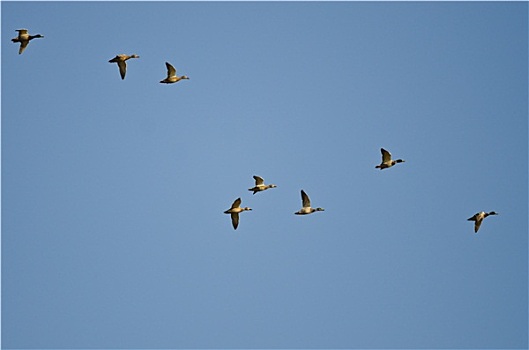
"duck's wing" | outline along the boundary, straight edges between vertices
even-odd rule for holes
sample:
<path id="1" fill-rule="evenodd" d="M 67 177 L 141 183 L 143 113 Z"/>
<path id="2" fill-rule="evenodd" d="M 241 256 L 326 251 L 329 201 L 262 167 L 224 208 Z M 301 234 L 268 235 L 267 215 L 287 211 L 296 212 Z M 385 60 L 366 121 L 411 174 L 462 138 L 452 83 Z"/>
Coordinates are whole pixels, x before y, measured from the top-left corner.
<path id="1" fill-rule="evenodd" d="M 176 76 L 176 70 L 170 63 L 166 62 L 165 62 L 167 69 L 167 76 L 168 78 L 172 76 Z"/>
<path id="2" fill-rule="evenodd" d="M 121 56 L 123 55 L 116 55 L 115 57 L 108 61 L 111 63 L 115 63 L 120 61 L 122 60 Z"/>
<path id="3" fill-rule="evenodd" d="M 126 62 L 124 61 L 117 61 L 117 62 L 119 69 L 122 80 L 125 79 L 126 71 Z"/>
<path id="4" fill-rule="evenodd" d="M 484 216 L 480 213 L 478 212 L 471 217 L 466 220 L 470 221 L 474 221 L 475 223 L 474 229 L 475 233 L 477 233 L 483 220 Z"/>
<path id="5" fill-rule="evenodd" d="M 258 176 L 254 175 L 253 177 L 255 180 L 255 184 L 256 186 L 263 185 L 264 183 L 264 179 Z"/>
<path id="6" fill-rule="evenodd" d="M 479 220 L 475 220 L 475 224 L 474 229 L 475 233 L 477 233 L 480 227 L 483 220 L 481 219 L 477 219 Z"/>
<path id="7" fill-rule="evenodd" d="M 15 30 L 20 34 L 18 35 L 28 34 L 28 30 L 26 29 L 19 29 Z"/>
<path id="8" fill-rule="evenodd" d="M 311 205 L 310 200 L 308 196 L 304 191 L 305 190 L 301 190 L 302 204 L 303 207 L 310 207 Z"/>
<path id="9" fill-rule="evenodd" d="M 232 223 L 234 229 L 237 229 L 239 222 L 239 214 L 237 213 L 231 213 L 231 217 Z"/>
<path id="10" fill-rule="evenodd" d="M 391 153 L 388 151 L 382 148 L 381 149 L 382 157 L 382 161 L 383 163 L 391 161 Z"/>
<path id="11" fill-rule="evenodd" d="M 476 221 L 477 217 L 478 217 L 479 213 L 474 214 L 472 217 L 471 217 L 466 220 L 470 221 Z"/>
<path id="12" fill-rule="evenodd" d="M 22 54 L 26 48 L 29 42 L 30 41 L 20 41 L 19 55 L 20 54 Z"/>
<path id="13" fill-rule="evenodd" d="M 233 203 L 231 207 L 231 209 L 237 208 L 240 207 L 241 202 L 241 198 L 240 197 L 236 199 Z"/>

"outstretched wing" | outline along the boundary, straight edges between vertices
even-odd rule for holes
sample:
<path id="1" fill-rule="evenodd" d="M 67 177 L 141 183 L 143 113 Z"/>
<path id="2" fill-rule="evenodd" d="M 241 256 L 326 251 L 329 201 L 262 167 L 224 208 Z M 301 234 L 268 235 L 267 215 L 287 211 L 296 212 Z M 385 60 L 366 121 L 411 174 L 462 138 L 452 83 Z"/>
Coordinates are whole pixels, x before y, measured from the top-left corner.
<path id="1" fill-rule="evenodd" d="M 263 185 L 264 183 L 264 179 L 258 176 L 254 175 L 253 177 L 255 180 L 255 184 L 256 186 Z"/>
<path id="2" fill-rule="evenodd" d="M 481 213 L 477 213 L 471 217 L 466 220 L 470 221 L 474 221 L 475 223 L 474 229 L 475 233 L 477 233 L 483 220 L 483 217 L 479 214 Z"/>
<path id="3" fill-rule="evenodd" d="M 388 151 L 382 148 L 381 149 L 382 157 L 382 161 L 383 163 L 391 161 L 391 153 Z"/>
<path id="4" fill-rule="evenodd" d="M 231 207 L 231 209 L 238 208 L 240 206 L 241 202 L 241 198 L 237 198 L 233 203 Z"/>
<path id="5" fill-rule="evenodd" d="M 30 41 L 21 41 L 20 43 L 19 54 L 22 54 L 25 49 L 27 46 L 29 42 Z"/>
<path id="6" fill-rule="evenodd" d="M 167 77 L 176 76 L 176 70 L 170 63 L 166 62 L 165 62 L 167 69 Z"/>
<path id="7" fill-rule="evenodd" d="M 470 221 L 476 221 L 477 217 L 478 217 L 479 213 L 474 214 L 472 217 L 471 217 L 466 220 Z"/>
<path id="8" fill-rule="evenodd" d="M 308 196 L 304 191 L 305 190 L 301 190 L 302 204 L 303 207 L 309 207 L 311 206 L 309 197 Z"/>
<path id="9" fill-rule="evenodd" d="M 124 61 L 117 61 L 117 62 L 119 69 L 122 80 L 125 79 L 126 71 L 126 62 Z"/>
<path id="10" fill-rule="evenodd" d="M 476 234 L 477 233 L 479 229 L 482 222 L 482 220 L 477 220 L 476 219 L 475 224 L 474 228 Z"/>
<path id="11" fill-rule="evenodd" d="M 234 229 L 237 229 L 239 222 L 239 214 L 237 213 L 231 213 L 231 217 L 232 223 Z"/>

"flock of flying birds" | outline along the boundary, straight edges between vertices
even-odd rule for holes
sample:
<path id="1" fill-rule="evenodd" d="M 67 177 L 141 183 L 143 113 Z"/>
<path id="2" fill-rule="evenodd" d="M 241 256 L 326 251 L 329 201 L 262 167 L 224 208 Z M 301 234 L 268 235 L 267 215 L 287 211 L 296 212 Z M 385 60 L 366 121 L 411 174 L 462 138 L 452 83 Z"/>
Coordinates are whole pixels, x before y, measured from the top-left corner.
<path id="1" fill-rule="evenodd" d="M 42 34 L 30 35 L 27 29 L 17 29 L 18 36 L 10 40 L 15 43 L 20 43 L 19 54 L 22 54 L 31 40 L 35 38 L 44 38 Z M 253 209 L 246 207 L 241 207 L 241 198 L 239 197 L 234 201 L 229 209 L 223 212 L 226 214 L 230 214 L 233 228 L 237 229 L 239 222 L 239 214 L 244 211 L 249 211 Z M 293 214 L 300 215 L 304 215 L 311 214 L 317 211 L 325 211 L 321 207 L 312 208 L 309 196 L 301 189 L 302 208 Z M 109 63 L 117 63 L 122 80 L 125 79 L 126 71 L 126 61 L 132 58 L 139 58 L 137 54 L 130 55 L 120 54 L 109 60 Z M 392 160 L 390 152 L 381 147 L 382 158 L 382 162 L 375 167 L 381 170 L 389 168 L 398 163 L 406 162 L 402 159 Z M 165 62 L 167 70 L 167 77 L 159 83 L 172 84 L 184 79 L 190 79 L 185 75 L 181 76 L 177 76 L 176 70 L 169 62 Z M 481 211 L 466 220 L 470 221 L 474 221 L 474 232 L 477 233 L 484 219 L 491 215 L 498 215 L 495 211 L 485 212 Z M 249 189 L 254 194 L 278 186 L 271 184 L 265 186 L 263 177 L 253 176 L 255 180 L 255 186 Z"/>
<path id="2" fill-rule="evenodd" d="M 15 43 L 20 43 L 19 54 L 22 54 L 31 40 L 35 38 L 43 38 L 44 36 L 40 34 L 32 35 L 28 34 L 28 29 L 17 29 L 18 36 L 10 40 Z M 125 79 L 126 71 L 126 61 L 132 58 L 139 58 L 139 56 L 135 54 L 132 55 L 120 54 L 109 60 L 109 63 L 117 63 L 122 80 Z M 185 79 L 189 79 L 189 77 L 185 75 L 181 76 L 178 76 L 175 68 L 169 62 L 165 62 L 167 70 L 167 74 L 166 78 L 160 81 L 160 83 L 170 84 L 175 83 L 181 80 Z"/>
<path id="3" fill-rule="evenodd" d="M 239 197 L 234 201 L 229 209 L 223 212 L 226 214 L 230 214 L 232 223 L 234 229 L 237 229 L 239 222 L 239 214 L 244 211 L 251 211 L 252 209 L 248 207 L 241 207 L 241 198 Z M 319 211 L 324 211 L 325 209 L 320 207 L 312 208 L 310 199 L 303 189 L 301 191 L 302 207 L 299 211 L 295 212 L 296 215 L 307 215 Z M 382 162 L 374 167 L 381 170 L 392 167 L 396 164 L 405 162 L 405 160 L 399 159 L 393 160 L 390 152 L 381 147 L 382 158 Z M 265 185 L 262 177 L 254 175 L 255 183 L 255 187 L 248 189 L 254 194 L 268 189 L 278 187 L 273 184 Z M 487 213 L 482 211 L 472 216 L 468 221 L 475 221 L 474 232 L 477 233 L 485 217 L 492 215 L 499 215 L 493 211 Z"/>
<path id="4" fill-rule="evenodd" d="M 240 207 L 241 199 L 239 196 L 232 204 L 231 208 L 223 212 L 226 214 L 230 214 L 234 229 L 237 229 L 239 222 L 239 214 L 244 211 L 253 210 L 248 207 Z M 302 208 L 293 214 L 300 215 L 306 215 L 311 214 L 317 211 L 323 211 L 326 209 L 319 207 L 313 208 L 311 205 L 310 199 L 303 189 L 301 190 Z M 381 148 L 382 156 L 382 162 L 375 167 L 381 170 L 394 166 L 395 164 L 405 162 L 405 161 L 401 159 L 393 160 L 389 151 Z M 265 185 L 262 177 L 254 175 L 255 186 L 247 190 L 253 191 L 253 194 L 272 188 L 278 187 L 273 184 Z"/>

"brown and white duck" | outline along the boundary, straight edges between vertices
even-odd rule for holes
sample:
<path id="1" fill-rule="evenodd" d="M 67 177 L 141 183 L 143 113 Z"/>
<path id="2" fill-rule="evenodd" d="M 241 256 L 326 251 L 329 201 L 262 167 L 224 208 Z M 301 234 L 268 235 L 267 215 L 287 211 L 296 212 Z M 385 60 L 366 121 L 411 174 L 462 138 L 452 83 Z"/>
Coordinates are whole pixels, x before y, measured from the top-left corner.
<path id="1" fill-rule="evenodd" d="M 271 188 L 276 188 L 277 186 L 273 184 L 266 185 L 264 184 L 264 180 L 262 177 L 255 175 L 253 177 L 255 180 L 255 186 L 252 188 L 248 189 L 249 191 L 253 191 L 253 194 L 258 193 L 256 192 L 264 191 Z"/>
<path id="2" fill-rule="evenodd" d="M 244 211 L 251 211 L 252 209 L 248 207 L 240 207 L 241 202 L 241 198 L 237 198 L 233 203 L 231 206 L 231 208 L 223 212 L 226 214 L 230 214 L 231 216 L 232 224 L 234 229 L 236 230 L 238 226 L 239 222 L 239 213 L 240 213 Z"/>
<path id="3" fill-rule="evenodd" d="M 19 54 L 22 54 L 25 49 L 31 40 L 35 38 L 43 38 L 44 36 L 40 34 L 32 35 L 28 34 L 28 30 L 26 29 L 20 29 L 16 30 L 18 32 L 18 36 L 10 40 L 15 43 L 20 43 Z"/>
<path id="4" fill-rule="evenodd" d="M 306 193 L 302 190 L 301 189 L 302 204 L 302 208 L 298 211 L 294 213 L 297 215 L 305 215 L 313 213 L 317 211 L 324 211 L 324 209 L 319 207 L 317 208 L 312 208 L 311 206 L 310 199 Z"/>
<path id="5" fill-rule="evenodd" d="M 382 148 L 381 147 L 382 159 L 382 163 L 378 165 L 374 168 L 378 168 L 381 170 L 392 167 L 393 166 L 397 163 L 401 163 L 406 161 L 401 159 L 393 160 L 390 152 Z"/>
<path id="6" fill-rule="evenodd" d="M 117 63 L 120 73 L 122 80 L 126 79 L 125 78 L 126 72 L 126 61 L 132 58 L 139 58 L 139 56 L 135 54 L 132 55 L 120 54 L 118 55 L 117 55 L 108 62 L 111 63 Z"/>
<path id="7" fill-rule="evenodd" d="M 190 78 L 185 75 L 181 76 L 177 76 L 176 71 L 176 70 L 169 62 L 165 62 L 167 69 L 167 77 L 163 80 L 160 81 L 160 83 L 170 84 L 175 83 L 181 80 Z"/>
<path id="8" fill-rule="evenodd" d="M 482 211 L 477 213 L 470 218 L 466 219 L 469 221 L 473 221 L 475 222 L 474 227 L 474 232 L 477 233 L 484 219 L 485 218 L 491 215 L 497 215 L 499 214 L 493 211 L 487 213 Z"/>

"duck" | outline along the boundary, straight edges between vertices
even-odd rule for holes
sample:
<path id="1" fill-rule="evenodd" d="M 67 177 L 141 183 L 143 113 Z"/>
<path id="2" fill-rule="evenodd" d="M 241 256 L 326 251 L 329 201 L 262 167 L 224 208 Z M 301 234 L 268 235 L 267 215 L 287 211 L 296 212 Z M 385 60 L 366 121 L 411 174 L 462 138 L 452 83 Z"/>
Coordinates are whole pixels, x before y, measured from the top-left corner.
<path id="1" fill-rule="evenodd" d="M 15 43 L 20 42 L 19 55 L 22 54 L 25 49 L 31 40 L 35 38 L 43 38 L 44 36 L 40 34 L 33 35 L 29 35 L 27 29 L 20 29 L 16 30 L 18 32 L 18 36 L 10 40 Z"/>
<path id="2" fill-rule="evenodd" d="M 313 213 L 317 211 L 324 211 L 324 209 L 319 207 L 317 208 L 312 208 L 311 205 L 309 196 L 305 193 L 303 189 L 301 191 L 302 204 L 302 208 L 298 211 L 294 213 L 297 215 L 305 215 Z"/>
<path id="3" fill-rule="evenodd" d="M 107 62 L 112 63 L 117 63 L 120 73 L 122 80 L 126 79 L 125 78 L 126 72 L 126 61 L 129 59 L 133 58 L 137 58 L 141 57 L 135 54 L 129 55 L 124 54 L 120 54 L 116 56 Z"/>
<path id="4" fill-rule="evenodd" d="M 249 191 L 253 191 L 253 194 L 258 193 L 256 192 L 264 191 L 271 188 L 276 188 L 277 186 L 273 184 L 266 185 L 264 184 L 264 180 L 262 177 L 255 175 L 253 177 L 255 180 L 255 187 L 248 189 Z"/>
<path id="5" fill-rule="evenodd" d="M 382 161 L 381 164 L 376 166 L 375 168 L 379 168 L 381 170 L 392 167 L 393 166 L 397 163 L 399 163 L 406 162 L 402 159 L 392 160 L 391 155 L 391 153 L 383 148 L 381 148 L 382 157 Z"/>
<path id="6" fill-rule="evenodd" d="M 185 75 L 181 76 L 180 77 L 176 75 L 176 70 L 169 62 L 165 62 L 167 69 L 167 76 L 165 79 L 160 81 L 160 83 L 170 84 L 175 83 L 181 80 L 185 79 L 189 79 L 189 77 Z"/>
<path id="7" fill-rule="evenodd" d="M 474 228 L 474 232 L 477 233 L 484 219 L 490 215 L 497 215 L 499 214 L 494 211 L 491 211 L 487 213 L 483 211 L 477 213 L 471 217 L 466 220 L 470 221 L 474 221 L 475 223 Z"/>
<path id="8" fill-rule="evenodd" d="M 241 202 L 241 198 L 240 197 L 235 200 L 231 206 L 231 208 L 223 212 L 226 214 L 231 214 L 231 219 L 234 230 L 236 230 L 238 226 L 239 222 L 239 213 L 240 213 L 244 211 L 251 211 L 252 209 L 248 207 L 240 207 Z"/>

